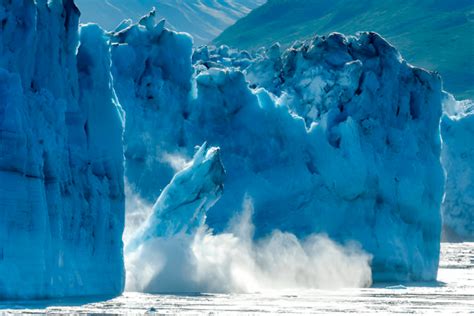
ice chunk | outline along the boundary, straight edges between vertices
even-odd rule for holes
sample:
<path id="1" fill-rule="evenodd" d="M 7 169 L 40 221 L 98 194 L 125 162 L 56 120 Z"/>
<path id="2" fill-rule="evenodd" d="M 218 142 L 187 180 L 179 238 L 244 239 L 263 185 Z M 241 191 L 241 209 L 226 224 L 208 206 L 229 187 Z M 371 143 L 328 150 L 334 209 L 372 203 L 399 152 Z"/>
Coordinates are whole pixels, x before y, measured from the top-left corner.
<path id="1" fill-rule="evenodd" d="M 206 143 L 197 150 L 193 159 L 186 168 L 176 174 L 171 181 L 165 188 L 156 202 L 153 208 L 152 213 L 136 234 L 132 240 L 127 246 L 126 251 L 133 251 L 139 246 L 154 238 L 163 237 L 171 237 L 181 233 L 188 234 L 194 233 L 198 228 L 204 224 L 207 212 L 219 199 L 223 193 L 225 172 L 220 157 L 219 148 L 208 148 Z"/>

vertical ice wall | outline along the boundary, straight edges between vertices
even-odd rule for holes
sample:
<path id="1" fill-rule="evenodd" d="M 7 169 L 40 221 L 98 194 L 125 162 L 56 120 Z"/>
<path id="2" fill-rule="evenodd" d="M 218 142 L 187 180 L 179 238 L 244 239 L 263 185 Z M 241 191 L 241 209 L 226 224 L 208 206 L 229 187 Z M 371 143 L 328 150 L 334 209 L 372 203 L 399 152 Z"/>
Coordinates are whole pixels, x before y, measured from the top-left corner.
<path id="1" fill-rule="evenodd" d="M 181 154 L 179 151 L 184 141 L 183 127 L 184 121 L 182 117 L 186 116 L 188 100 L 191 89 L 191 78 L 193 70 L 191 65 L 192 39 L 188 35 L 175 33 L 164 29 L 164 20 L 155 25 L 155 13 L 151 12 L 149 16 L 143 18 L 139 24 L 122 24 L 112 38 L 113 75 L 115 79 L 115 89 L 126 114 L 126 123 L 124 138 L 126 165 L 126 177 L 132 188 L 138 190 L 143 198 L 154 204 L 162 188 L 167 185 L 176 171 L 166 161 Z M 172 147 L 168 146 L 171 142 L 177 143 Z"/>
<path id="2" fill-rule="evenodd" d="M 474 135 L 474 104 L 473 100 L 457 101 L 450 95 L 446 95 L 444 105 L 445 112 L 441 122 L 441 129 L 443 141 L 442 160 L 447 176 L 445 195 L 444 203 L 442 204 L 445 235 L 445 239 L 454 241 L 465 240 L 474 240 L 474 143 L 473 139 Z"/>
<path id="3" fill-rule="evenodd" d="M 83 28 L 79 39 L 78 24 L 79 12 L 72 0 L 21 0 L 9 1 L 0 1 L 0 299 L 119 294 L 123 288 L 124 278 L 121 237 L 124 221 L 122 122 L 120 110 L 111 85 L 109 48 L 101 30 L 93 26 Z"/>
<path id="4" fill-rule="evenodd" d="M 443 174 L 440 162 L 439 122 L 441 114 L 441 85 L 439 76 L 407 65 L 396 50 L 375 33 L 364 33 L 356 37 L 345 37 L 339 34 L 322 37 L 296 45 L 282 54 L 276 48 L 260 60 L 250 62 L 248 54 L 231 54 L 225 48 L 220 51 L 227 56 L 197 63 L 195 70 L 191 65 L 191 40 L 185 35 L 163 30 L 163 23 L 156 24 L 151 14 L 136 25 L 122 25 L 112 36 L 113 71 L 119 98 L 127 113 L 126 141 L 127 145 L 127 176 L 137 193 L 153 202 L 179 165 L 193 156 L 194 147 L 206 141 L 212 146 L 220 146 L 222 160 L 227 174 L 224 193 L 220 200 L 208 213 L 207 224 L 217 231 L 222 230 L 235 212 L 239 210 L 245 195 L 254 200 L 255 212 L 254 219 L 257 237 L 267 235 L 274 229 L 293 232 L 301 237 L 314 233 L 325 233 L 340 242 L 355 240 L 375 256 L 372 265 L 375 280 L 434 280 L 437 273 L 441 224 L 440 204 L 443 192 Z M 244 74 L 230 65 L 247 65 L 253 64 Z M 249 89 L 247 80 L 251 81 L 255 89 Z"/>
<path id="5" fill-rule="evenodd" d="M 198 64 L 198 68 L 208 64 L 214 67 L 234 67 L 247 72 L 247 78 L 254 86 L 263 86 L 277 94 L 283 94 L 285 101 L 293 110 L 305 118 L 308 125 L 317 120 L 322 108 L 324 112 L 325 103 L 331 102 L 341 94 L 340 99 L 349 100 L 351 93 L 359 87 L 354 80 L 348 80 L 347 75 L 352 71 L 349 67 L 345 67 L 348 71 L 338 72 L 330 69 L 317 69 L 318 64 L 324 59 L 327 65 L 338 66 L 337 58 L 343 58 L 343 54 L 330 56 L 325 51 L 332 50 L 338 45 L 333 39 L 338 37 L 333 36 L 327 40 L 334 43 L 325 44 L 325 49 L 316 49 L 323 44 L 315 42 L 313 46 L 302 48 L 307 51 L 303 54 L 298 54 L 296 49 L 282 54 L 280 46 L 276 44 L 268 50 L 261 50 L 253 56 L 244 51 L 235 50 L 225 46 L 215 48 L 201 47 L 196 50 L 193 55 L 193 61 Z M 472 167 L 474 163 L 472 156 L 473 150 L 470 139 L 473 129 L 473 111 L 472 100 L 456 101 L 453 97 L 446 93 L 443 97 L 444 113 L 441 122 L 441 134 L 443 139 L 442 162 L 446 175 L 445 199 L 442 206 L 444 235 L 445 240 L 455 241 L 472 240 L 474 232 L 473 209 L 474 204 L 472 194 L 473 176 Z M 316 69 L 309 67 L 308 63 L 316 65 Z M 295 66 L 291 66 L 291 60 L 296 60 Z M 320 55 L 315 59 L 314 54 Z"/>
<path id="6" fill-rule="evenodd" d="M 316 166 L 325 182 L 324 186 L 342 198 L 342 205 L 350 206 L 344 218 L 357 218 L 354 213 L 358 208 L 365 219 L 355 225 L 372 227 L 371 238 L 365 244 L 366 249 L 376 249 L 373 265 L 375 279 L 390 280 L 393 274 L 408 268 L 408 278 L 429 279 L 436 275 L 441 227 L 440 205 L 443 194 L 444 179 L 440 159 L 440 141 L 439 124 L 442 107 L 442 93 L 439 75 L 408 65 L 402 58 L 396 49 L 375 33 L 362 33 L 355 37 L 348 37 L 335 33 L 328 36 L 318 36 L 311 40 L 300 43 L 281 53 L 278 46 L 274 46 L 246 70 L 248 79 L 255 85 L 262 86 L 280 96 L 293 112 L 304 118 L 306 125 L 322 130 L 326 140 L 318 149 L 335 158 L 322 160 Z M 365 229 L 352 228 L 352 233 L 358 234 Z"/>

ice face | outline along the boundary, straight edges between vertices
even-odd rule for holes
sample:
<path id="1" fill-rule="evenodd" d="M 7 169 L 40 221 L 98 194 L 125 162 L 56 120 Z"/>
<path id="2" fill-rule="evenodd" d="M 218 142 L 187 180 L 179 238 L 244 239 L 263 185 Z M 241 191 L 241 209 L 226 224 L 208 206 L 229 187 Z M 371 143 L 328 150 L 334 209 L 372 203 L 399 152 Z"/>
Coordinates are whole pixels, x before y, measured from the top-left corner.
<path id="1" fill-rule="evenodd" d="M 129 26 L 116 33 L 112 40 L 113 73 L 117 95 L 127 115 L 124 139 L 125 155 L 127 161 L 126 176 L 132 188 L 138 187 L 142 197 L 152 203 L 156 201 L 160 190 L 167 184 L 176 171 L 165 163 L 167 155 L 179 155 L 180 146 L 169 146 L 170 142 L 179 141 L 183 122 L 182 113 L 186 113 L 187 100 L 191 87 L 190 79 L 192 72 L 190 55 L 192 51 L 192 39 L 188 36 L 174 33 L 163 29 L 163 21 L 157 24 L 153 23 L 155 16 L 149 15 L 141 20 L 140 24 Z M 160 139 L 167 139 L 162 145 Z M 154 44 L 158 40 L 160 44 Z M 159 161 L 164 163 L 155 163 Z"/>
<path id="2" fill-rule="evenodd" d="M 126 141 L 126 172 L 134 191 L 153 202 L 175 172 L 173 165 L 165 156 L 181 157 L 185 160 L 193 155 L 194 146 L 206 142 L 221 149 L 221 157 L 227 173 L 226 190 L 219 202 L 208 211 L 207 224 L 217 232 L 221 232 L 247 195 L 254 200 L 256 239 L 267 235 L 276 229 L 294 233 L 300 238 L 315 233 L 325 233 L 337 241 L 357 240 L 373 257 L 372 267 L 375 281 L 412 280 L 434 280 L 437 272 L 441 223 L 440 207 L 444 180 L 440 160 L 439 120 L 441 115 L 441 84 L 438 75 L 409 66 L 393 47 L 375 33 L 363 33 L 356 37 L 347 37 L 337 34 L 300 43 L 282 53 L 277 46 L 255 58 L 244 52 L 237 53 L 225 47 L 215 50 L 202 48 L 194 53 L 194 70 L 191 64 L 191 40 L 185 35 L 173 33 L 154 23 L 131 25 L 112 35 L 112 52 L 115 86 L 122 104 L 127 112 Z"/>
<path id="3" fill-rule="evenodd" d="M 441 129 L 443 140 L 442 160 L 447 176 L 445 198 L 442 207 L 445 232 L 447 240 L 474 240 L 474 145 L 472 140 L 474 132 L 474 101 L 456 101 L 451 95 L 446 95 L 444 105 L 445 113 L 441 121 Z"/>
<path id="4" fill-rule="evenodd" d="M 120 294 L 124 285 L 124 278 L 121 237 L 124 223 L 124 208 L 122 122 L 120 107 L 114 94 L 110 72 L 110 53 L 103 31 L 94 26 L 82 28 L 79 39 L 78 24 L 79 12 L 72 1 L 21 1 L 3 1 L 0 5 L 0 130 L 0 299 L 33 298 Z"/>

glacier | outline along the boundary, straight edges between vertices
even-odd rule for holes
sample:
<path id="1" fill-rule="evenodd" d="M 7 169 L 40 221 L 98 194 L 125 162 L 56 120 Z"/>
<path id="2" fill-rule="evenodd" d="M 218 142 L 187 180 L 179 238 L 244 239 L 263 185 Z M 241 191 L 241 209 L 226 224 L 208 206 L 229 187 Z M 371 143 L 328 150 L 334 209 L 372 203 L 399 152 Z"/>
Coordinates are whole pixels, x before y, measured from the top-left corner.
<path id="1" fill-rule="evenodd" d="M 38 1 L 21 0 L 0 2 L 0 299 L 32 299 L 54 297 L 105 295 L 116 295 L 122 292 L 124 285 L 124 268 L 122 250 L 122 234 L 124 223 L 123 149 L 122 144 L 123 122 L 120 106 L 113 90 L 110 72 L 110 52 L 104 32 L 95 26 L 87 26 L 78 31 L 79 11 L 72 0 Z"/>
<path id="2" fill-rule="evenodd" d="M 284 50 L 278 45 L 252 53 L 223 47 L 194 47 L 190 35 L 168 30 L 154 10 L 136 23 L 125 21 L 108 34 L 95 24 L 78 27 L 79 11 L 72 0 L 2 2 L 0 9 L 0 298 L 33 298 L 121 294 L 125 284 L 122 232 L 125 219 L 125 193 L 151 207 L 139 219 L 138 229 L 123 237 L 133 265 L 146 275 L 163 259 L 152 245 L 157 244 L 180 260 L 189 259 L 190 251 L 199 261 L 196 277 L 211 290 L 251 290 L 277 287 L 328 284 L 322 277 L 339 273 L 350 274 L 352 286 L 366 286 L 372 281 L 432 281 L 437 277 L 442 220 L 440 212 L 445 181 L 441 155 L 448 175 L 446 197 L 443 208 L 445 224 L 462 233 L 470 231 L 469 198 L 456 191 L 460 186 L 469 191 L 470 181 L 458 166 L 470 167 L 469 153 L 465 143 L 471 111 L 471 103 L 448 100 L 438 74 L 411 66 L 379 35 L 369 32 L 346 36 L 336 33 L 299 42 Z M 281 250 L 283 259 L 298 251 L 287 275 L 271 255 Z M 304 273 L 308 280 L 298 278 L 298 260 L 319 268 Z M 213 252 L 222 254 L 220 267 L 230 267 L 222 271 L 206 261 Z M 249 285 L 233 277 L 242 269 L 250 279 Z M 170 265 L 168 279 L 182 271 Z M 292 280 L 274 279 L 267 269 Z M 139 290 L 163 290 L 168 283 Z M 442 153 L 440 133 L 440 118 L 444 144 Z M 358 270 L 346 269 L 352 261 Z M 240 215 L 242 224 L 231 225 Z M 221 288 L 229 277 L 229 289 Z"/>
<path id="3" fill-rule="evenodd" d="M 192 40 L 188 35 L 167 30 L 151 13 L 137 24 L 125 23 L 111 34 L 114 85 L 127 117 L 125 132 L 126 175 L 132 190 L 149 203 L 154 203 L 184 161 L 192 160 L 195 146 L 205 142 L 220 149 L 220 155 L 226 171 L 225 188 L 221 198 L 207 213 L 206 224 L 216 233 L 224 232 L 229 221 L 239 209 L 246 197 L 251 197 L 254 207 L 255 239 L 263 238 L 276 230 L 293 233 L 299 238 L 322 232 L 337 242 L 357 241 L 372 256 L 373 281 L 405 281 L 434 280 L 437 274 L 441 225 L 440 205 L 443 195 L 444 175 L 440 160 L 441 145 L 439 123 L 442 111 L 442 90 L 439 75 L 409 65 L 392 46 L 375 33 L 362 33 L 356 36 L 333 34 L 298 43 L 283 52 L 276 46 L 253 55 L 243 52 L 236 52 L 225 47 L 192 49 Z"/>
<path id="4" fill-rule="evenodd" d="M 474 100 L 457 101 L 450 95 L 446 93 L 444 104 L 444 113 L 441 122 L 441 130 L 443 141 L 442 160 L 447 176 L 445 195 L 442 207 L 445 236 L 447 240 L 465 241 L 474 240 L 474 144 L 472 140 L 474 135 Z"/>

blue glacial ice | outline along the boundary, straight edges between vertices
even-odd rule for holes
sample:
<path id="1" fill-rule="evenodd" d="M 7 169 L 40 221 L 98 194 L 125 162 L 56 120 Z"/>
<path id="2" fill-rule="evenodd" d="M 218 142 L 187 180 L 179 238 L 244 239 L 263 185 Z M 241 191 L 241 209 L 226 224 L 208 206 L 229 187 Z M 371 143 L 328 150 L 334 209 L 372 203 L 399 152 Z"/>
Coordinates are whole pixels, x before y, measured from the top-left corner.
<path id="1" fill-rule="evenodd" d="M 111 35 L 113 72 L 117 94 L 126 113 L 127 121 L 125 132 L 126 174 L 133 190 L 150 203 L 154 203 L 184 161 L 190 161 L 196 146 L 204 142 L 220 148 L 220 155 L 227 174 L 222 197 L 207 213 L 206 224 L 216 233 L 225 232 L 229 220 L 234 217 L 247 197 L 252 198 L 254 210 L 255 238 L 262 238 L 277 230 L 293 233 L 300 238 L 321 233 L 340 243 L 357 240 L 372 257 L 374 281 L 434 280 L 437 273 L 441 224 L 440 206 L 443 194 L 444 176 L 439 157 L 441 148 L 439 125 L 442 109 L 441 80 L 437 74 L 410 66 L 383 38 L 373 33 L 363 33 L 353 37 L 334 34 L 299 43 L 283 52 L 276 46 L 253 57 L 244 52 L 236 53 L 224 47 L 217 49 L 201 48 L 192 55 L 192 41 L 187 35 L 168 31 L 150 15 L 134 25 L 124 25 Z"/>
<path id="2" fill-rule="evenodd" d="M 443 213 L 443 223 L 446 233 L 446 238 L 457 241 L 462 240 L 474 240 L 474 144 L 473 140 L 474 134 L 474 101 L 470 100 L 462 101 L 457 101 L 451 96 L 447 94 L 445 97 L 444 108 L 444 114 L 441 121 L 441 131 L 443 139 L 442 162 L 447 174 L 445 196 L 442 207 Z"/>
<path id="3" fill-rule="evenodd" d="M 115 31 L 106 34 L 96 25 L 85 25 L 78 31 L 79 13 L 72 0 L 1 2 L 0 8 L 0 298 L 31 298 L 121 293 L 124 286 L 124 270 L 122 236 L 124 225 L 124 176 L 132 195 L 153 206 L 128 242 L 131 264 L 146 274 L 137 277 L 149 279 L 147 263 L 164 259 L 147 246 L 156 242 L 175 253 L 174 259 L 191 259 L 179 270 L 163 263 L 169 279 L 183 271 L 196 271 L 192 285 L 201 290 L 251 290 L 291 285 L 316 287 L 329 282 L 320 278 L 337 272 L 351 275 L 350 286 L 363 286 L 373 281 L 415 281 L 435 279 L 438 269 L 444 175 L 440 160 L 441 155 L 448 175 L 444 207 L 445 224 L 462 236 L 472 236 L 471 196 L 459 193 L 472 188 L 469 139 L 472 113 L 470 102 L 457 103 L 442 92 L 439 75 L 408 65 L 394 48 L 376 34 L 318 36 L 283 50 L 278 45 L 250 54 L 223 47 L 194 49 L 191 36 L 167 30 L 152 12 L 137 23 L 123 22 Z M 167 290 L 170 283 L 144 282 L 152 287 L 140 290 Z M 444 146 L 441 154 L 440 125 L 443 101 L 445 113 L 442 119 Z M 271 256 L 277 252 L 292 260 L 285 263 Z M 318 267 L 299 276 L 302 261 L 305 267 Z M 244 271 L 248 279 L 235 278 L 235 271 Z"/>
<path id="4" fill-rule="evenodd" d="M 122 254 L 122 234 L 124 223 L 124 186 L 123 181 L 122 114 L 112 87 L 109 46 L 102 30 L 94 26 L 82 28 L 80 36 L 78 30 L 79 12 L 72 1 L 19 1 L 0 2 L 0 299 L 59 297 L 65 296 L 119 294 L 124 288 L 124 269 Z"/>
<path id="5" fill-rule="evenodd" d="M 133 239 L 127 244 L 126 252 L 132 252 L 142 244 L 154 238 L 165 237 L 171 237 L 180 234 L 191 234 L 198 230 L 205 222 L 208 210 L 219 200 L 223 192 L 224 185 L 225 171 L 220 159 L 219 148 L 208 148 L 206 143 L 198 149 L 191 162 L 174 176 L 169 185 L 165 187 L 152 209 L 151 214 L 134 235 Z"/>

